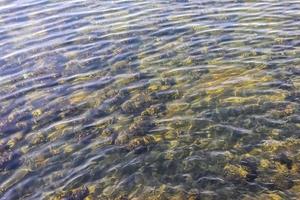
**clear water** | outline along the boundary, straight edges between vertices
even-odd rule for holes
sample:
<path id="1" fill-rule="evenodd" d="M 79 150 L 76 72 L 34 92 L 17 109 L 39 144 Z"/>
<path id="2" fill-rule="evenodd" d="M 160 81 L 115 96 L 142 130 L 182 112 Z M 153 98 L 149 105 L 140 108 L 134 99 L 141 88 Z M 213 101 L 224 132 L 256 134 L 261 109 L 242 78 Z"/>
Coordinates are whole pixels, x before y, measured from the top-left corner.
<path id="1" fill-rule="evenodd" d="M 222 0 L 218 1 L 204 0 L 64 0 L 0 0 L 0 199 L 66 199 L 70 200 L 93 199 L 175 200 L 218 199 L 300 199 L 300 116 L 299 112 L 300 98 L 300 1 L 294 0 Z"/>

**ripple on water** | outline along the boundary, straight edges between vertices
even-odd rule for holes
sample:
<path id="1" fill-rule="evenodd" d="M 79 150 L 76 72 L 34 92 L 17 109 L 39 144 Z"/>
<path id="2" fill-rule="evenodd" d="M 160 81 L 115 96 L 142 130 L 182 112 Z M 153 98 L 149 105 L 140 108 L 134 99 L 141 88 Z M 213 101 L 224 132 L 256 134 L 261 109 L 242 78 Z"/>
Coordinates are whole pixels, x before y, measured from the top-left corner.
<path id="1" fill-rule="evenodd" d="M 7 1 L 0 1 L 0 187 L 0 198 L 7 199 L 190 199 L 299 199 L 299 146 L 300 99 L 299 58 L 299 4 L 294 1 L 215 1 L 201 0 L 153 1 L 119 0 L 115 1 L 69 0 L 65 1 L 43 0 Z"/>

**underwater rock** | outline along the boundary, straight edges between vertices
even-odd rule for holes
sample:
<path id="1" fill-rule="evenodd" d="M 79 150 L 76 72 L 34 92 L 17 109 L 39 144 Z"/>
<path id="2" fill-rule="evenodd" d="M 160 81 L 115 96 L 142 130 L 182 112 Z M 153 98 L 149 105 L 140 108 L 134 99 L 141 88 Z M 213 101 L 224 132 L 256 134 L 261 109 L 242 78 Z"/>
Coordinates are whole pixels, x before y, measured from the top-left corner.
<path id="1" fill-rule="evenodd" d="M 180 97 L 180 94 L 178 90 L 165 90 L 167 91 L 155 92 L 150 95 L 155 99 L 159 99 L 158 100 L 163 102 L 168 101 L 174 100 Z"/>
<path id="2" fill-rule="evenodd" d="M 9 145 L 8 147 L 7 143 L 0 143 L 0 153 L 1 153 L 9 149 Z"/>
<path id="3" fill-rule="evenodd" d="M 173 115 L 179 113 L 181 113 L 185 111 L 190 108 L 190 104 L 183 102 L 177 101 L 179 102 L 174 101 L 176 102 L 173 102 L 167 105 L 168 116 L 169 115 Z"/>
<path id="4" fill-rule="evenodd" d="M 129 69 L 131 67 L 129 62 L 126 60 L 120 60 L 122 61 L 117 61 L 112 64 L 111 69 L 113 72 L 122 72 Z"/>
<path id="5" fill-rule="evenodd" d="M 246 167 L 248 172 L 249 172 L 246 176 L 246 180 L 250 182 L 254 181 L 257 177 L 258 176 L 257 167 L 257 161 L 253 158 L 246 158 L 242 159 L 240 163 L 242 166 Z"/>
<path id="6" fill-rule="evenodd" d="M 157 105 L 152 105 L 148 108 L 147 108 L 140 114 L 143 116 L 158 116 L 159 114 L 163 114 L 166 109 L 166 106 L 163 104 L 155 104 Z"/>
<path id="7" fill-rule="evenodd" d="M 138 72 L 139 73 L 129 74 L 125 74 L 127 75 L 119 79 L 117 83 L 120 85 L 129 85 L 141 83 L 147 83 L 147 78 L 148 79 L 153 77 L 154 76 L 148 73 L 144 73 Z M 147 85 L 149 84 L 145 84 Z"/>
<path id="8" fill-rule="evenodd" d="M 100 108 L 96 108 L 98 109 L 93 109 L 88 112 L 87 117 L 88 118 L 98 118 L 107 116 L 107 112 L 104 112 L 106 111 Z"/>
<path id="9" fill-rule="evenodd" d="M 266 187 L 270 190 L 286 190 L 292 188 L 294 185 L 294 181 L 289 177 L 283 176 L 285 175 L 276 174 L 272 176 L 269 175 L 269 177 L 262 179 L 258 179 L 257 181 L 265 187 Z"/>
<path id="10" fill-rule="evenodd" d="M 300 68 L 294 67 L 289 67 L 288 70 L 289 71 L 294 75 L 300 75 Z"/>
<path id="11" fill-rule="evenodd" d="M 261 194 L 257 197 L 256 198 L 260 200 L 266 199 L 267 200 L 281 200 L 285 199 L 281 196 L 283 194 L 279 194 L 269 192 Z M 249 196 L 249 200 L 251 200 L 254 198 L 250 198 Z M 248 200 L 247 198 L 244 200 Z"/>
<path id="12" fill-rule="evenodd" d="M 288 119 L 289 122 L 296 123 L 300 123 L 300 116 L 298 115 L 291 115 Z"/>
<path id="13" fill-rule="evenodd" d="M 128 134 L 130 134 L 136 136 L 142 136 L 148 133 L 150 129 L 154 127 L 154 125 L 152 121 L 149 117 L 145 116 L 143 116 L 135 118 L 133 123 L 129 126 L 128 130 Z"/>
<path id="14" fill-rule="evenodd" d="M 101 135 L 103 136 L 107 136 L 105 137 L 111 136 L 114 132 L 114 130 L 113 129 L 108 127 L 109 128 L 104 128 L 106 129 L 102 130 Z"/>
<path id="15" fill-rule="evenodd" d="M 89 190 L 88 188 L 84 186 L 84 187 L 76 189 L 75 190 L 69 191 L 62 195 L 61 200 L 84 200 L 89 194 Z"/>
<path id="16" fill-rule="evenodd" d="M 134 151 L 135 154 L 140 154 L 145 152 L 148 151 L 148 147 L 144 146 L 140 146 L 134 149 Z"/>
<path id="17" fill-rule="evenodd" d="M 156 144 L 155 139 L 154 137 L 150 136 L 145 136 L 140 138 L 136 138 L 132 140 L 131 140 L 127 146 L 127 148 L 129 151 L 133 151 L 136 155 L 137 154 L 143 153 L 149 150 L 149 148 L 155 144 Z"/>
<path id="18" fill-rule="evenodd" d="M 175 86 L 176 81 L 172 78 L 163 78 L 157 81 L 150 82 L 148 88 L 146 89 L 150 92 L 155 92 L 162 91 L 170 89 L 174 84 Z"/>
<path id="19" fill-rule="evenodd" d="M 294 92 L 290 92 L 286 97 L 286 100 L 298 103 L 300 103 L 300 92 L 298 91 L 292 91 Z"/>
<path id="20" fill-rule="evenodd" d="M 201 188 L 205 188 L 208 184 L 211 185 L 213 185 L 217 187 L 218 185 L 218 187 L 224 185 L 225 183 L 225 181 L 224 180 L 220 178 L 214 177 L 204 176 L 206 177 L 200 177 L 197 181 L 197 182 Z"/>
<path id="21" fill-rule="evenodd" d="M 247 168 L 241 165 L 238 165 L 226 164 L 224 168 L 224 173 L 225 177 L 229 178 L 231 180 L 237 180 L 241 181 L 246 180 L 247 177 L 249 173 Z"/>
<path id="22" fill-rule="evenodd" d="M 81 132 L 76 135 L 76 138 L 80 144 L 89 144 L 91 140 L 92 139 L 96 136 L 95 135 L 88 132 L 89 131 L 83 131 L 85 132 Z"/>
<path id="23" fill-rule="evenodd" d="M 21 161 L 19 159 L 21 155 L 17 152 L 6 151 L 0 154 L 0 170 L 9 169 L 13 169 L 17 167 L 21 164 Z"/>
<path id="24" fill-rule="evenodd" d="M 129 134 L 125 131 L 121 131 L 123 132 L 120 132 L 114 140 L 114 143 L 120 145 L 128 143 L 129 139 L 130 141 L 130 137 Z"/>
<path id="25" fill-rule="evenodd" d="M 207 200 L 205 199 L 209 200 L 213 200 L 220 199 L 216 192 L 208 190 L 206 190 L 201 192 L 200 193 L 200 199 L 204 199 Z"/>
<path id="26" fill-rule="evenodd" d="M 116 198 L 116 200 L 129 200 L 125 195 L 121 195 L 121 196 Z"/>
<path id="27" fill-rule="evenodd" d="M 172 86 L 176 84 L 176 80 L 173 78 L 164 78 L 160 80 L 161 85 L 166 86 Z"/>
<path id="28" fill-rule="evenodd" d="M 67 59 L 63 54 L 55 53 L 57 52 L 53 52 L 45 54 L 44 54 L 36 58 L 36 69 L 42 72 L 51 72 L 51 73 L 55 72 L 59 72 L 64 71 L 65 66 L 68 61 L 68 57 Z"/>
<path id="29" fill-rule="evenodd" d="M 103 102 L 105 108 L 106 107 L 111 107 L 120 105 L 129 97 L 129 93 L 128 90 L 120 90 L 117 94 L 108 99 Z"/>
<path id="30" fill-rule="evenodd" d="M 280 155 L 278 155 L 275 159 L 275 161 L 277 161 L 284 165 L 286 165 L 288 169 L 292 169 L 292 167 L 293 161 L 290 159 L 288 157 L 285 153 L 280 153 Z"/>
<path id="31" fill-rule="evenodd" d="M 121 108 L 124 113 L 132 114 L 137 113 L 143 110 L 147 107 L 151 105 L 153 102 L 153 98 L 147 94 L 145 93 L 140 93 L 142 94 L 137 94 L 130 99 L 125 102 L 121 105 Z"/>
<path id="32" fill-rule="evenodd" d="M 118 139 L 118 134 L 114 132 L 110 135 L 110 139 L 109 137 L 110 141 L 110 144 L 114 145 L 116 142 L 117 137 Z"/>

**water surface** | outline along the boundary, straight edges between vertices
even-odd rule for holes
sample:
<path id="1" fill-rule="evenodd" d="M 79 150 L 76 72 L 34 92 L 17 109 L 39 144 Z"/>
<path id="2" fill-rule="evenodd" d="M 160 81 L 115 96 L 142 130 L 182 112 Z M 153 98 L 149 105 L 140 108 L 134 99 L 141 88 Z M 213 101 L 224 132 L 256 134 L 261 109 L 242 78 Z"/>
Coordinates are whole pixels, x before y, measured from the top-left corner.
<path id="1" fill-rule="evenodd" d="M 223 0 L 217 1 L 203 0 L 20 0 L 0 0 L 0 199 L 67 199 L 71 200 L 92 199 L 176 200 L 217 199 L 300 199 L 300 194 L 300 90 L 300 2 L 296 0 Z"/>

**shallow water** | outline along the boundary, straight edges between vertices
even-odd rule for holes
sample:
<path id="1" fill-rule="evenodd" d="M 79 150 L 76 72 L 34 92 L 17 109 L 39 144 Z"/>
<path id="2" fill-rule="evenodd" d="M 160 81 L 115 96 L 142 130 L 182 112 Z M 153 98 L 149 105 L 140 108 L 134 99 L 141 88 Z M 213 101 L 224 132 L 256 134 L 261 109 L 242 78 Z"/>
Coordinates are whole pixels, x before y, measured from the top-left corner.
<path id="1" fill-rule="evenodd" d="M 174 199 L 245 199 L 300 199 L 300 194 L 300 90 L 300 2 L 296 0 L 231 1 L 191 0 L 118 0 L 114 1 L 102 0 L 1 0 L 0 5 L 0 199 L 136 199 Z"/>

